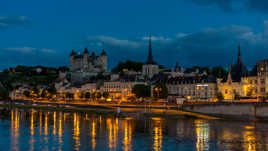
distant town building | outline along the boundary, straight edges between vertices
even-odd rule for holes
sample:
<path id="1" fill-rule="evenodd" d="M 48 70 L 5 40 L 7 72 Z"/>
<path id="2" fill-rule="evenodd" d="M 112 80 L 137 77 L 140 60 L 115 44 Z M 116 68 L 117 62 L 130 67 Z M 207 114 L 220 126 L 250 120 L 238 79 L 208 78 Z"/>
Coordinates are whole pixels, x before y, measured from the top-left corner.
<path id="1" fill-rule="evenodd" d="M 152 52 L 152 47 L 151 36 L 149 39 L 149 48 L 148 57 L 146 62 L 143 66 L 142 68 L 142 72 L 143 76 L 145 76 L 149 78 L 151 78 L 155 75 L 159 73 L 159 67 L 155 61 L 154 63 Z"/>
<path id="2" fill-rule="evenodd" d="M 243 97 L 247 96 L 248 86 L 248 80 L 246 80 L 250 78 L 247 78 L 249 75 L 248 71 L 246 67 L 243 63 L 242 60 L 241 55 L 240 44 L 238 47 L 238 55 L 236 64 L 232 65 L 230 65 L 228 76 L 223 78 L 224 79 L 219 79 L 217 80 L 218 88 L 219 92 L 222 93 L 223 96 L 225 100 L 232 100 L 236 98 L 234 97 Z"/>
<path id="3" fill-rule="evenodd" d="M 176 78 L 171 78 L 167 81 L 166 85 L 168 89 L 169 97 L 175 97 L 184 98 L 190 101 L 211 101 L 215 99 L 216 98 L 217 90 L 216 79 L 212 77 L 174 77 Z"/>

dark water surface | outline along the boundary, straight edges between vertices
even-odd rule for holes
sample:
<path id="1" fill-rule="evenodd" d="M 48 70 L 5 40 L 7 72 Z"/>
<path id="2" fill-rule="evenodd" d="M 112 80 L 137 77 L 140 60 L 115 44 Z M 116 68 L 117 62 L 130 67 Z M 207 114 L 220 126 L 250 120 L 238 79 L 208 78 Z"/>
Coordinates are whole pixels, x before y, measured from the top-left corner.
<path id="1" fill-rule="evenodd" d="M 207 151 L 228 150 L 243 151 L 268 150 L 268 123 L 262 123 L 229 121 L 215 120 L 209 121 L 198 119 L 166 119 L 157 117 L 141 119 L 125 118 L 118 118 L 113 116 L 76 113 L 53 112 L 32 110 L 26 111 L 15 109 L 10 111 L 10 114 L 6 116 L 0 116 L 0 151 L 26 151 L 30 150 L 43 151 L 53 150 L 64 151 L 72 150 L 103 151 L 195 151 Z"/>

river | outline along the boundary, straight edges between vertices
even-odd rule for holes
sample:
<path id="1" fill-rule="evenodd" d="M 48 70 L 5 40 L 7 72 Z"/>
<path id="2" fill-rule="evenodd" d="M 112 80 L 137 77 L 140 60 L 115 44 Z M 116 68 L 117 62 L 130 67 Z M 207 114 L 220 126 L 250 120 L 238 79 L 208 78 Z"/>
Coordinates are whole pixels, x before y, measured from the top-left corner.
<path id="1" fill-rule="evenodd" d="M 174 119 L 155 117 L 142 117 L 142 119 L 135 119 L 130 117 L 124 118 L 119 118 L 112 115 L 104 115 L 80 113 L 74 113 L 47 111 L 26 110 L 12 109 L 4 116 L 0 116 L 0 151 L 6 151 L 10 150 L 19 151 L 48 151 L 52 150 L 61 151 L 75 150 L 100 151 L 196 151 L 219 151 L 223 150 L 238 151 L 243 151 L 268 150 L 268 123 L 258 122 L 250 122 L 215 120 L 207 120 L 187 118 Z"/>

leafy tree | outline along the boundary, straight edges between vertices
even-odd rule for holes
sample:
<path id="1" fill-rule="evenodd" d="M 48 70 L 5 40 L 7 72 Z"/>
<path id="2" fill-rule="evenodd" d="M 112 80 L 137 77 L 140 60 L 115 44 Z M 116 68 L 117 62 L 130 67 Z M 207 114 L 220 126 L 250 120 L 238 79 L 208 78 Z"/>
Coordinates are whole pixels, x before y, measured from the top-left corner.
<path id="1" fill-rule="evenodd" d="M 103 92 L 102 96 L 107 99 L 109 97 L 109 93 L 107 92 Z"/>
<path id="2" fill-rule="evenodd" d="M 222 101 L 224 98 L 222 93 L 220 92 L 219 91 L 216 95 L 216 96 L 218 100 L 218 101 Z"/>
<path id="3" fill-rule="evenodd" d="M 30 97 L 30 92 L 26 90 L 26 91 L 23 92 L 23 95 L 26 97 Z"/>
<path id="4" fill-rule="evenodd" d="M 91 97 L 91 93 L 90 92 L 86 92 L 84 95 L 86 99 L 89 99 Z"/>
<path id="5" fill-rule="evenodd" d="M 85 98 L 85 93 L 81 92 L 83 93 L 80 93 L 79 98 L 81 98 L 81 99 Z"/>
<path id="6" fill-rule="evenodd" d="M 69 92 L 66 93 L 66 98 L 71 99 L 75 98 L 74 97 L 74 94 Z"/>
<path id="7" fill-rule="evenodd" d="M 146 85 L 142 84 L 139 84 L 135 85 L 132 89 L 132 93 L 136 95 L 137 98 L 143 98 L 150 97 L 151 93 L 150 91 L 150 87 Z"/>
<path id="8" fill-rule="evenodd" d="M 143 63 L 141 62 L 137 62 L 128 60 L 125 62 L 119 62 L 119 64 L 111 71 L 116 72 L 122 72 L 124 69 L 136 71 L 141 71 L 142 69 Z"/>
<path id="9" fill-rule="evenodd" d="M 213 67 L 211 71 L 211 74 L 216 77 L 218 78 L 222 78 L 226 76 L 228 73 L 225 69 L 220 66 L 216 66 L 218 67 Z"/>
<path id="10" fill-rule="evenodd" d="M 102 96 L 100 92 L 97 92 L 96 95 L 96 96 L 99 100 Z"/>
<path id="11" fill-rule="evenodd" d="M 163 99 L 167 98 L 168 94 L 168 90 L 165 84 L 163 83 L 159 83 L 155 85 L 153 89 L 153 95 L 155 98 L 159 98 Z"/>
<path id="12" fill-rule="evenodd" d="M 43 98 L 47 97 L 46 89 L 45 91 L 44 89 L 41 93 L 41 97 Z"/>
<path id="13" fill-rule="evenodd" d="M 39 92 L 40 92 L 38 88 L 35 86 L 33 89 L 33 93 L 37 96 L 35 97 L 39 97 Z"/>
<path id="14" fill-rule="evenodd" d="M 9 92 L 5 90 L 1 90 L 0 93 L 0 99 L 9 99 Z"/>

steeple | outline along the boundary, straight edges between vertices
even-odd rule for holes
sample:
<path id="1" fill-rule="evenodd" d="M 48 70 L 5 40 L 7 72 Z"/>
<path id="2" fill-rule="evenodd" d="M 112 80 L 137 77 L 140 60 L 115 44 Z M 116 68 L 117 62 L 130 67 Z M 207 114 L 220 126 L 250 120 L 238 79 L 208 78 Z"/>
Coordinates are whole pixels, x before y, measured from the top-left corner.
<path id="1" fill-rule="evenodd" d="M 237 63 L 240 64 L 242 63 L 241 54 L 240 43 L 238 46 L 238 56 Z"/>
<path id="2" fill-rule="evenodd" d="M 102 56 L 106 56 L 107 55 L 104 49 L 103 49 L 101 54 Z"/>
<path id="3" fill-rule="evenodd" d="M 177 60 L 176 63 L 175 69 L 176 67 L 176 69 L 179 68 L 179 64 Z"/>
<path id="4" fill-rule="evenodd" d="M 91 56 L 94 57 L 96 56 L 94 51 L 93 49 Z"/>
<path id="5" fill-rule="evenodd" d="M 149 49 L 147 61 L 146 63 L 149 64 L 155 64 L 154 60 L 153 62 L 152 48 L 151 36 L 150 34 L 149 41 Z"/>
<path id="6" fill-rule="evenodd" d="M 74 56 L 76 54 L 74 49 L 72 49 L 72 51 L 70 55 L 70 56 Z"/>
<path id="7" fill-rule="evenodd" d="M 87 47 L 86 49 L 85 47 L 84 54 L 88 54 L 89 53 Z"/>

